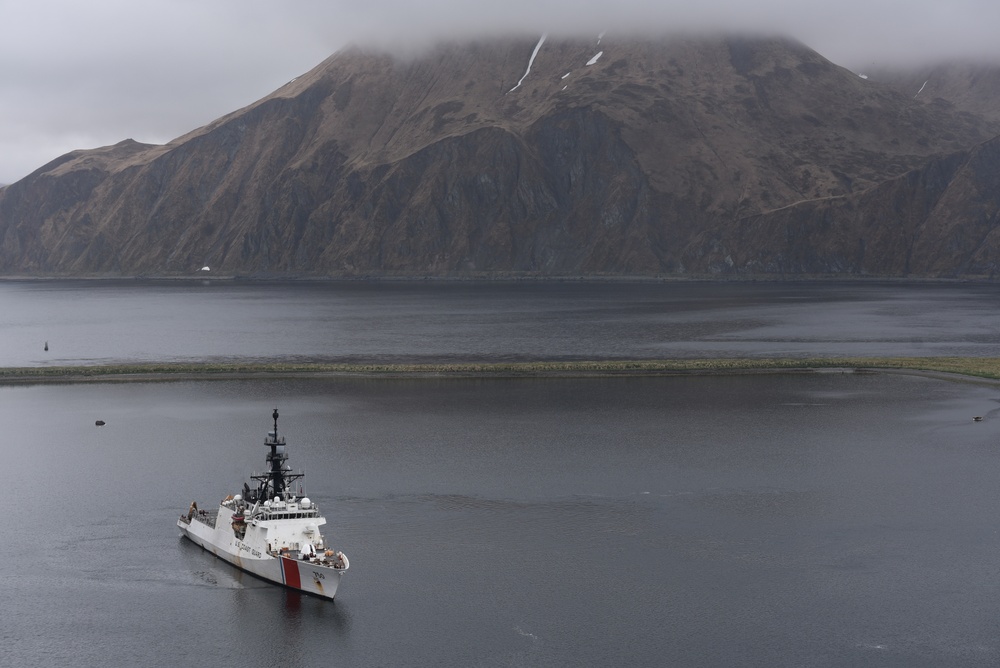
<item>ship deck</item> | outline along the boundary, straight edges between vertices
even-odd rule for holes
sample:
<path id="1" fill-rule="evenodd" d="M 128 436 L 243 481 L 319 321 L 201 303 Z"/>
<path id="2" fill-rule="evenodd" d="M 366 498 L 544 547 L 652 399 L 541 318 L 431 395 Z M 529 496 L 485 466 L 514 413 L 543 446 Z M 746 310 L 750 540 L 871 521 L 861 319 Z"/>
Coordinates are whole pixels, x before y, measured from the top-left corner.
<path id="1" fill-rule="evenodd" d="M 180 518 L 181 521 L 189 524 L 193 519 L 211 528 L 214 528 L 216 523 L 217 512 L 199 511 L 190 518 L 183 514 Z"/>

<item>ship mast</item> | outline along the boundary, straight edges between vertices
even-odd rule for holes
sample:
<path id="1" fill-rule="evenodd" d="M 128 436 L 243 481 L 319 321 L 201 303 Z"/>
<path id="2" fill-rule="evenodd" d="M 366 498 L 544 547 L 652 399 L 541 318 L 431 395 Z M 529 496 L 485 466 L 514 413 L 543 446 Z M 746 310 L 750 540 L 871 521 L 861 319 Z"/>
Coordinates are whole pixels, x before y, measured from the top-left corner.
<path id="1" fill-rule="evenodd" d="M 270 465 L 270 470 L 269 475 L 273 492 L 277 496 L 283 497 L 283 493 L 285 490 L 285 483 L 284 474 L 282 469 L 284 463 L 287 459 L 284 446 L 284 438 L 279 441 L 277 425 L 279 414 L 277 408 L 275 408 L 272 415 L 274 422 L 274 429 L 267 437 L 264 444 L 270 446 L 270 452 L 267 456 L 267 460 Z"/>
<path id="2" fill-rule="evenodd" d="M 268 465 L 268 472 L 250 477 L 258 482 L 256 498 L 261 501 L 277 497 L 284 499 L 289 486 L 294 480 L 302 478 L 304 474 L 296 474 L 286 470 L 286 463 L 288 458 L 285 447 L 285 439 L 278 436 L 277 424 L 279 415 L 278 411 L 275 407 L 272 416 L 274 423 L 274 429 L 265 437 L 265 446 L 271 448 L 266 457 Z"/>

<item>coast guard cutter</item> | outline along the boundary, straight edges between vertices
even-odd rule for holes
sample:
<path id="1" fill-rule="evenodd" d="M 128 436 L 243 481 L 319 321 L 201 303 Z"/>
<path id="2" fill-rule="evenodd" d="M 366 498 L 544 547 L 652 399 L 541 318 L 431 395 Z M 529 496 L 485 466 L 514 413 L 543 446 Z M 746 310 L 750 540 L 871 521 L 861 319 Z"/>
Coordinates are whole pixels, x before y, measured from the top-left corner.
<path id="1" fill-rule="evenodd" d="M 196 502 L 192 503 L 187 514 L 180 517 L 177 524 L 187 538 L 224 560 L 243 570 L 269 581 L 328 599 L 334 599 L 341 578 L 350 566 L 345 554 L 327 545 L 319 529 L 326 521 L 310 498 L 295 495 L 293 484 L 305 476 L 301 473 L 292 473 L 288 466 L 285 439 L 278 436 L 277 425 L 279 415 L 276 408 L 273 413 L 274 429 L 265 437 L 267 472 L 251 476 L 255 486 L 243 483 L 243 493 L 226 496 L 214 513 L 199 509 Z"/>

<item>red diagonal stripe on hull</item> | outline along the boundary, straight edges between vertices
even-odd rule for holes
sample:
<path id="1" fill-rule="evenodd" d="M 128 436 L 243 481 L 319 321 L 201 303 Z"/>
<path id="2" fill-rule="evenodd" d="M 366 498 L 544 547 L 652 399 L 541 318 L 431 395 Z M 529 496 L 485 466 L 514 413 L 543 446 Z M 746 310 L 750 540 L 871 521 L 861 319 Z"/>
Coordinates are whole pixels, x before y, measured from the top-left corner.
<path id="1" fill-rule="evenodd" d="M 288 586 L 299 589 L 301 588 L 301 583 L 298 564 L 295 560 L 289 559 L 285 557 L 281 557 L 282 570 L 285 584 Z"/>

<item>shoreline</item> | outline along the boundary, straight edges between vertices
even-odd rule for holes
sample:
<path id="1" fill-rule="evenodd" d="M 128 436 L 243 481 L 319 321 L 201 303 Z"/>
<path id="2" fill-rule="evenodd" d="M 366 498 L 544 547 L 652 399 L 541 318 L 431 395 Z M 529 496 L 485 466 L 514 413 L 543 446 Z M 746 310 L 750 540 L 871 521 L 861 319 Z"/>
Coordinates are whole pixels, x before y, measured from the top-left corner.
<path id="1" fill-rule="evenodd" d="M 474 361 L 445 363 L 240 363 L 146 363 L 113 365 L 0 368 L 0 385 L 48 383 L 165 382 L 170 381 L 345 377 L 381 378 L 562 378 L 821 373 L 902 373 L 922 375 L 956 381 L 1000 383 L 1000 358 L 934 357 L 902 358 L 803 358 L 628 360 L 499 362 Z"/>
<path id="2" fill-rule="evenodd" d="M 603 284 L 634 283 L 659 284 L 708 283 L 849 283 L 864 284 L 868 283 L 953 285 L 958 284 L 995 285 L 998 279 L 987 276 L 950 277 L 932 276 L 864 275 L 834 274 L 666 274 L 648 275 L 576 274 L 537 274 L 529 272 L 496 272 L 441 275 L 407 274 L 284 275 L 278 274 L 206 274 L 90 275 L 0 275 L 0 283 L 60 282 L 115 283 L 147 283 L 290 284 L 379 283 L 425 283 L 429 284 L 468 283 L 584 283 Z"/>

